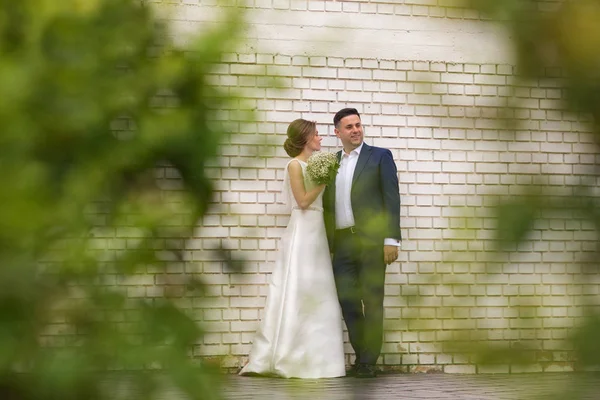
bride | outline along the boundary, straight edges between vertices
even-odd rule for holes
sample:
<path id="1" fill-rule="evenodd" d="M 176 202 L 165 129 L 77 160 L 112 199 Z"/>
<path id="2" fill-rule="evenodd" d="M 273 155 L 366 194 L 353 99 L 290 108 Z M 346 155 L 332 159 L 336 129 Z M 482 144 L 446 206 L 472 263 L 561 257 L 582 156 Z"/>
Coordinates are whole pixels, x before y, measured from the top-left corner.
<path id="1" fill-rule="evenodd" d="M 284 148 L 292 159 L 286 164 L 283 188 L 283 193 L 291 210 L 290 220 L 281 238 L 279 250 L 274 270 L 271 277 L 263 318 L 254 339 L 248 362 L 241 371 L 240 375 L 272 375 L 287 378 L 324 378 L 345 376 L 341 312 L 337 297 L 323 218 L 322 198 L 325 185 L 314 185 L 306 176 L 307 159 L 315 151 L 320 150 L 322 138 L 318 135 L 315 122 L 298 119 L 289 124 Z"/>

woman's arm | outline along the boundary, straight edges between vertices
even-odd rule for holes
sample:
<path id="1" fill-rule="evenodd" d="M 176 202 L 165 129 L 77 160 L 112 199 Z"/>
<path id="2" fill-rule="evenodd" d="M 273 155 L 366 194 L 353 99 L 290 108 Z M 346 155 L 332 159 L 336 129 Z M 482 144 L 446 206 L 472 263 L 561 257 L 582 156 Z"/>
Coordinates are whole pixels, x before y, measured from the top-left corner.
<path id="1" fill-rule="evenodd" d="M 288 171 L 290 179 L 290 184 L 293 195 L 298 205 L 302 209 L 306 209 L 313 203 L 321 191 L 325 188 L 325 184 L 320 185 L 307 192 L 304 183 L 304 179 L 301 166 L 299 162 L 291 162 L 288 166 Z"/>

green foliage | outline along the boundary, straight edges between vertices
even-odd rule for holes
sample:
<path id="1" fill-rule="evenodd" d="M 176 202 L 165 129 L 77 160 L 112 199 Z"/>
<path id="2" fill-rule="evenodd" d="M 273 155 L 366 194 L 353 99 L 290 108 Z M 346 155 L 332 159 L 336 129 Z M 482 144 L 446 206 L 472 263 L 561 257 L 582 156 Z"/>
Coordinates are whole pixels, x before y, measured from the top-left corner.
<path id="1" fill-rule="evenodd" d="M 517 197 L 507 201 L 500 202 L 496 207 L 498 226 L 497 224 L 498 236 L 503 247 L 516 245 L 524 240 L 527 234 L 531 229 L 539 210 L 537 207 L 540 199 L 536 197 Z"/>
<path id="2" fill-rule="evenodd" d="M 119 0 L 0 0 L 0 170 L 2 185 L 0 199 L 0 399 L 103 399 L 132 398 L 131 394 L 119 396 L 105 380 L 105 371 L 126 370 L 130 373 L 110 379 L 126 379 L 143 399 L 152 399 L 159 379 L 143 369 L 161 367 L 171 382 L 195 399 L 213 398 L 218 382 L 205 365 L 195 366 L 189 358 L 190 345 L 202 335 L 199 327 L 169 297 L 169 287 L 161 288 L 166 295 L 152 298 L 128 296 L 116 283 L 141 277 L 149 271 L 160 273 L 170 266 L 165 260 L 179 260 L 181 245 L 205 211 L 213 189 L 204 167 L 216 157 L 218 143 L 228 131 L 218 121 L 218 109 L 233 110 L 236 103 L 229 93 L 209 84 L 209 75 L 223 52 L 230 49 L 243 23 L 236 8 L 228 8 L 220 25 L 207 32 L 184 52 L 168 44 L 166 30 L 143 3 Z M 160 190 L 156 177 L 156 166 L 169 166 L 181 176 L 182 190 L 173 191 Z M 180 294 L 202 285 L 188 274 L 189 280 L 179 283 Z M 59 329 L 60 341 L 51 332 Z"/>
<path id="3" fill-rule="evenodd" d="M 598 356 L 600 353 L 600 344 L 598 340 L 598 334 L 600 331 L 600 316 L 593 315 L 586 319 L 582 326 L 577 331 L 573 337 L 573 341 L 578 361 L 583 366 L 598 366 Z"/>
<path id="4" fill-rule="evenodd" d="M 596 0 L 564 0 L 552 2 L 541 0 L 509 0 L 505 1 L 485 0 L 465 0 L 471 5 L 490 17 L 506 24 L 509 29 L 517 50 L 519 72 L 522 76 L 542 79 L 548 76 L 554 76 L 560 71 L 559 77 L 563 78 L 561 88 L 565 90 L 567 101 L 565 105 L 568 109 L 589 114 L 597 118 L 600 104 L 600 55 L 597 50 L 600 45 L 600 26 L 596 23 L 600 17 L 600 3 Z"/>
<path id="5" fill-rule="evenodd" d="M 542 80 L 551 77 L 564 94 L 565 110 L 590 116 L 595 142 L 589 144 L 596 153 L 600 139 L 600 94 L 600 26 L 598 22 L 600 15 L 600 0 L 568 0 L 551 2 L 539 0 L 468 0 L 464 2 L 480 11 L 486 16 L 506 26 L 517 50 L 517 68 L 522 79 Z M 600 230 L 600 217 L 596 187 L 597 165 L 591 166 L 586 180 L 582 179 L 579 186 L 573 186 L 557 195 L 550 185 L 525 185 L 521 188 L 522 194 L 512 198 L 503 197 L 495 209 L 498 222 L 497 239 L 501 248 L 508 249 L 524 241 L 536 221 L 557 214 L 585 219 L 593 223 L 598 234 Z M 575 354 L 580 366 L 599 367 L 600 348 L 597 344 L 597 338 L 600 333 L 596 304 L 587 304 L 590 312 L 581 325 L 572 327 L 571 342 L 576 349 Z M 597 258 L 593 264 L 597 268 Z M 513 187 L 510 191 L 519 191 Z"/>

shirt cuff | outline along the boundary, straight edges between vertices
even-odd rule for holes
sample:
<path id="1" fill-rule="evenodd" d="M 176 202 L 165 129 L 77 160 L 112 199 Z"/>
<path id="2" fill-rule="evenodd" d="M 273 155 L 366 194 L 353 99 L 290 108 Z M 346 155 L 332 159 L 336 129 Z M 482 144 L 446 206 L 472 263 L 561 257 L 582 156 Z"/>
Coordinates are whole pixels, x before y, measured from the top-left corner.
<path id="1" fill-rule="evenodd" d="M 401 241 L 391 238 L 385 238 L 384 243 L 384 245 L 388 245 L 395 246 L 401 248 Z"/>

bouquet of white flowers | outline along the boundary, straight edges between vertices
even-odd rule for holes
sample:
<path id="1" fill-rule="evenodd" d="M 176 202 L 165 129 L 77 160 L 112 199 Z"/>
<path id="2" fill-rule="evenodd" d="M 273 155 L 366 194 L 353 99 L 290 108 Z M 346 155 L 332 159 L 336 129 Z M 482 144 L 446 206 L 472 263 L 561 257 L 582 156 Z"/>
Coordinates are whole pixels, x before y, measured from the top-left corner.
<path id="1" fill-rule="evenodd" d="M 309 158 L 307 164 L 306 172 L 310 180 L 318 184 L 328 184 L 334 180 L 340 165 L 337 159 L 337 154 L 326 152 L 314 152 Z"/>

